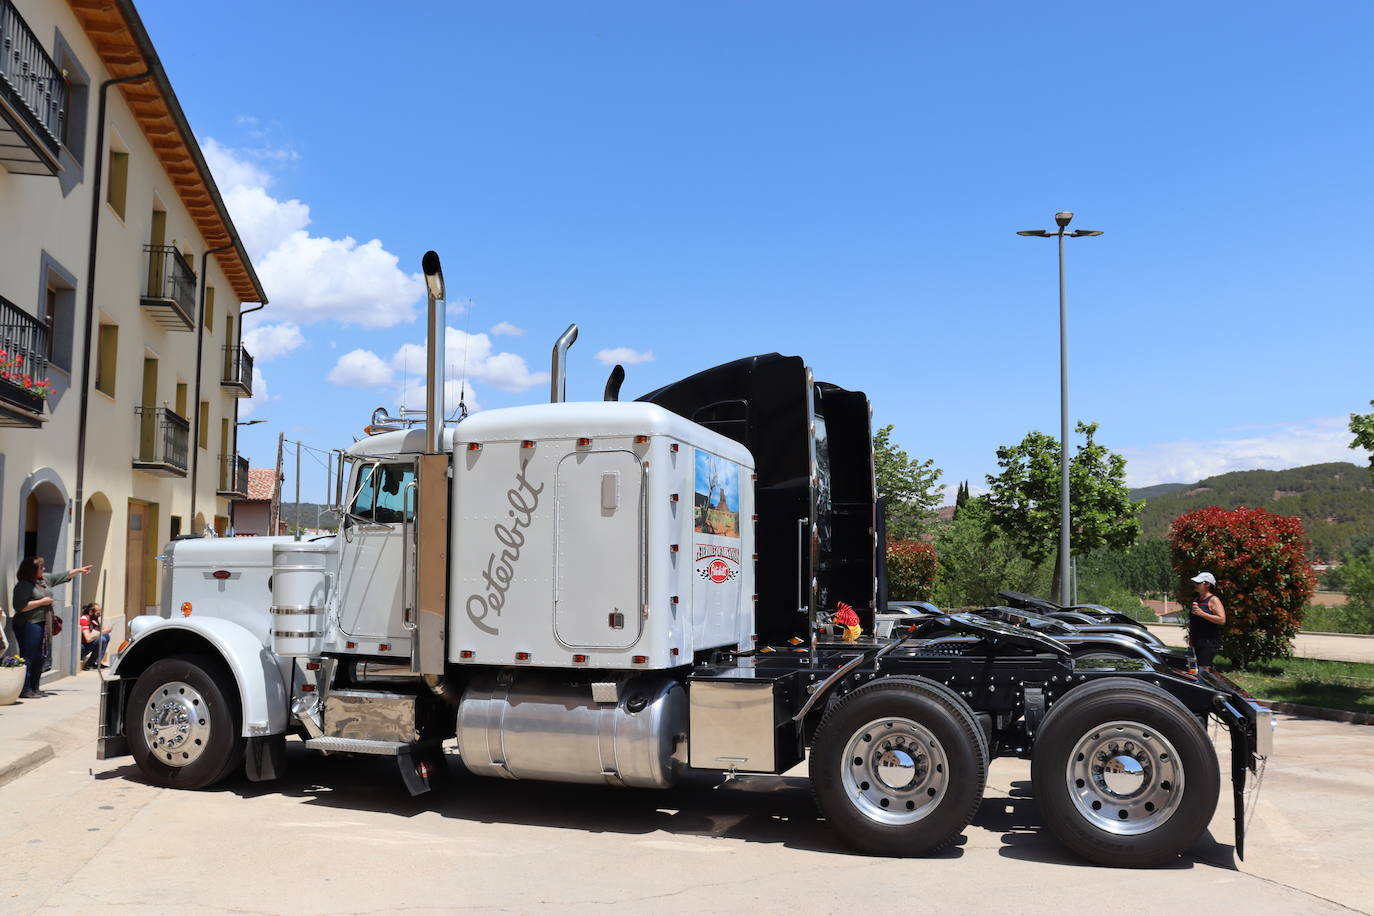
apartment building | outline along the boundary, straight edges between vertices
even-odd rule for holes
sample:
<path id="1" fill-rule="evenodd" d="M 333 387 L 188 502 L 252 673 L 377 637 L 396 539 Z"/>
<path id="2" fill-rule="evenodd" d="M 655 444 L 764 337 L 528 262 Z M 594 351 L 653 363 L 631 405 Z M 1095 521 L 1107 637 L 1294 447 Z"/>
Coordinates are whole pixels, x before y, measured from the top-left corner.
<path id="1" fill-rule="evenodd" d="M 90 563 L 93 572 L 61 594 L 65 631 L 53 641 L 53 668 L 75 670 L 78 608 L 84 601 L 103 600 L 107 618 L 143 614 L 159 602 L 161 546 L 172 536 L 228 527 L 230 499 L 247 494 L 247 463 L 236 452 L 238 399 L 252 395 L 252 357 L 241 345 L 241 316 L 268 301 L 132 0 L 0 0 L 0 351 L 0 556 L 5 605 L 21 558 L 38 554 L 56 571 Z"/>

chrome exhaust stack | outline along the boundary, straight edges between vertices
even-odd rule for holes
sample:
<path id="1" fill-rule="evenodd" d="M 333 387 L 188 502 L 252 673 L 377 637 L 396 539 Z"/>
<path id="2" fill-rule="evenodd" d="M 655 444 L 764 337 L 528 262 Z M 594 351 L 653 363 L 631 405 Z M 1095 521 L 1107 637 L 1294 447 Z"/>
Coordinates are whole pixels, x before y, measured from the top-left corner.
<path id="1" fill-rule="evenodd" d="M 430 455 L 442 453 L 442 436 L 445 417 L 444 382 L 446 320 L 445 287 L 439 255 L 431 249 L 423 255 L 422 264 L 428 295 L 428 327 L 426 381 L 427 451 Z"/>
<path id="2" fill-rule="evenodd" d="M 578 338 L 578 328 L 576 324 L 571 324 L 556 341 L 552 351 L 551 382 L 551 403 L 557 403 L 566 401 L 566 356 L 568 350 Z"/>

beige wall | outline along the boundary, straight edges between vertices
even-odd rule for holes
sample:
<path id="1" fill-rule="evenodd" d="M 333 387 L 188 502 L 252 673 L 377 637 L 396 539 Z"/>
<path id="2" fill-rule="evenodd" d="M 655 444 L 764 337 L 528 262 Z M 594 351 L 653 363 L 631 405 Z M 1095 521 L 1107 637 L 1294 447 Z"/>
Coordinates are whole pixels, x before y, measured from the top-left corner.
<path id="1" fill-rule="evenodd" d="M 241 306 L 214 258 L 209 259 L 207 277 L 198 277 L 197 308 L 205 282 L 216 289 L 213 321 L 205 323 L 200 398 L 209 403 L 207 448 L 199 448 L 195 433 L 196 332 L 163 330 L 139 303 L 147 268 L 143 246 L 149 242 L 154 202 L 167 213 L 166 241 L 180 248 L 198 275 L 207 246 L 117 87 L 109 92 L 105 157 L 112 143 L 129 151 L 127 201 L 123 219 L 102 198 L 94 300 L 96 320 L 117 323 L 119 330 L 115 397 L 91 389 L 84 496 L 93 513 L 87 514 L 84 559 L 98 566 L 82 587 L 84 600 L 97 599 L 103 581 L 108 615 L 134 616 L 144 609 L 124 607 L 128 502 L 136 498 L 156 505 L 156 528 L 149 531 L 149 554 L 157 554 L 168 536 L 172 516 L 180 516 L 182 534 L 192 531 L 190 479 L 159 476 L 131 468 L 139 444 L 135 408 L 141 401 L 145 356 L 159 360 L 156 403 L 175 410 L 178 381 L 188 386 L 186 419 L 192 421 L 190 451 L 198 456 L 196 516 L 206 522 L 229 512 L 229 501 L 217 494 L 220 454 L 234 451 L 234 442 L 221 442 L 221 418 L 228 418 L 232 440 L 237 403 L 233 390 L 221 386 L 226 314 L 237 316 Z M 43 468 L 67 500 L 75 499 L 77 441 L 92 184 L 95 163 L 96 113 L 99 83 L 109 76 L 67 5 L 59 0 L 15 0 L 18 11 L 51 54 L 56 29 L 68 42 L 90 79 L 85 132 L 84 179 L 64 196 L 58 177 L 13 175 L 0 167 L 0 296 L 36 315 L 43 295 L 40 265 L 45 252 L 77 279 L 71 375 L 52 368 L 51 378 L 70 389 L 49 403 L 48 420 L 41 429 L 0 429 L 3 479 L 0 483 L 0 575 L 5 576 L 4 603 L 23 549 L 24 483 Z M 64 570 L 72 564 L 73 533 L 64 513 L 58 556 L 48 558 L 53 567 Z M 148 605 L 158 601 L 157 564 L 147 563 Z"/>

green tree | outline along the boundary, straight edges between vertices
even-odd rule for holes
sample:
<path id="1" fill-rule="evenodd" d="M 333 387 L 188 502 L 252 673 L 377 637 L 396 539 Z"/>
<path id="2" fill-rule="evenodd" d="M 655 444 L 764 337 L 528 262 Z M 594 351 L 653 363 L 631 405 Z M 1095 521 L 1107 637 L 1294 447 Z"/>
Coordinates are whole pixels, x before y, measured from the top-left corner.
<path id="1" fill-rule="evenodd" d="M 1048 586 L 1048 567 L 1025 558 L 1009 539 L 992 526 L 986 497 L 969 498 L 953 521 L 939 530 L 934 543 L 939 560 L 939 573 L 935 584 L 934 601 L 943 608 L 997 605 L 996 591 L 1007 589 L 1042 595 Z"/>
<path id="2" fill-rule="evenodd" d="M 1349 448 L 1361 448 L 1369 452 L 1374 453 L 1374 413 L 1369 414 L 1350 414 L 1349 429 L 1355 437 Z M 1371 477 L 1374 477 L 1374 454 L 1370 454 L 1370 469 Z M 1369 403 L 1374 407 L 1374 399 Z"/>
<path id="3" fill-rule="evenodd" d="M 992 523 L 1015 543 L 1033 563 L 1040 564 L 1057 551 L 1060 516 L 1060 445 L 1054 438 L 1032 430 L 1019 445 L 999 447 L 996 454 L 1002 473 L 986 476 L 991 488 L 988 499 Z M 1099 424 L 1078 422 L 1075 431 L 1086 438 L 1070 461 L 1070 546 L 1081 553 L 1104 547 L 1122 550 L 1133 544 L 1139 532 L 1139 514 L 1145 503 L 1131 500 L 1124 481 L 1125 459 L 1094 441 Z M 1054 582 L 1056 593 L 1060 579 L 1059 566 L 1066 558 L 1056 556 Z"/>
<path id="4" fill-rule="evenodd" d="M 970 497 L 968 481 L 966 480 L 959 484 L 956 493 L 956 497 L 954 509 L 954 517 L 957 517 L 958 513 L 967 502 Z"/>
<path id="5" fill-rule="evenodd" d="M 890 441 L 894 425 L 887 425 L 875 434 L 873 443 L 876 479 L 878 494 L 886 498 L 887 530 L 889 538 L 895 540 L 914 540 L 926 532 L 942 499 L 942 490 L 936 485 L 943 471 L 933 466 L 933 460 L 917 461 Z"/>
<path id="6" fill-rule="evenodd" d="M 1364 607 L 1374 607 L 1374 552 L 1367 552 L 1353 557 L 1342 567 L 1342 579 L 1345 591 L 1354 604 Z"/>

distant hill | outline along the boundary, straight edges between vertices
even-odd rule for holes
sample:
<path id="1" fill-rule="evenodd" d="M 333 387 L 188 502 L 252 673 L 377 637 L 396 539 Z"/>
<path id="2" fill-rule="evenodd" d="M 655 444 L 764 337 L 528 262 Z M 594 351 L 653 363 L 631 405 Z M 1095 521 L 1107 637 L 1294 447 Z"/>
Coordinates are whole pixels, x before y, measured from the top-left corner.
<path id="1" fill-rule="evenodd" d="M 333 530 L 337 528 L 338 520 L 334 515 L 326 511 L 322 505 L 303 501 L 300 505 L 300 522 L 303 528 L 319 528 L 323 530 Z M 294 526 L 296 521 L 296 508 L 295 503 L 282 502 L 280 513 L 280 519 L 289 527 Z M 318 517 L 318 527 L 316 522 Z"/>
<path id="2" fill-rule="evenodd" d="M 1210 477 L 1191 485 L 1166 484 L 1131 491 L 1133 498 L 1148 500 L 1141 516 L 1143 537 L 1164 537 L 1172 520 L 1183 513 L 1208 506 L 1264 508 L 1282 515 L 1301 517 L 1312 543 L 1312 557 L 1330 560 L 1339 558 L 1355 535 L 1374 532 L 1374 490 L 1368 468 L 1341 461 L 1275 471 L 1264 470 L 1242 471 Z"/>
<path id="3" fill-rule="evenodd" d="M 1129 495 L 1132 500 L 1151 499 L 1181 490 L 1189 489 L 1192 485 L 1184 483 L 1167 483 L 1129 490 Z"/>

